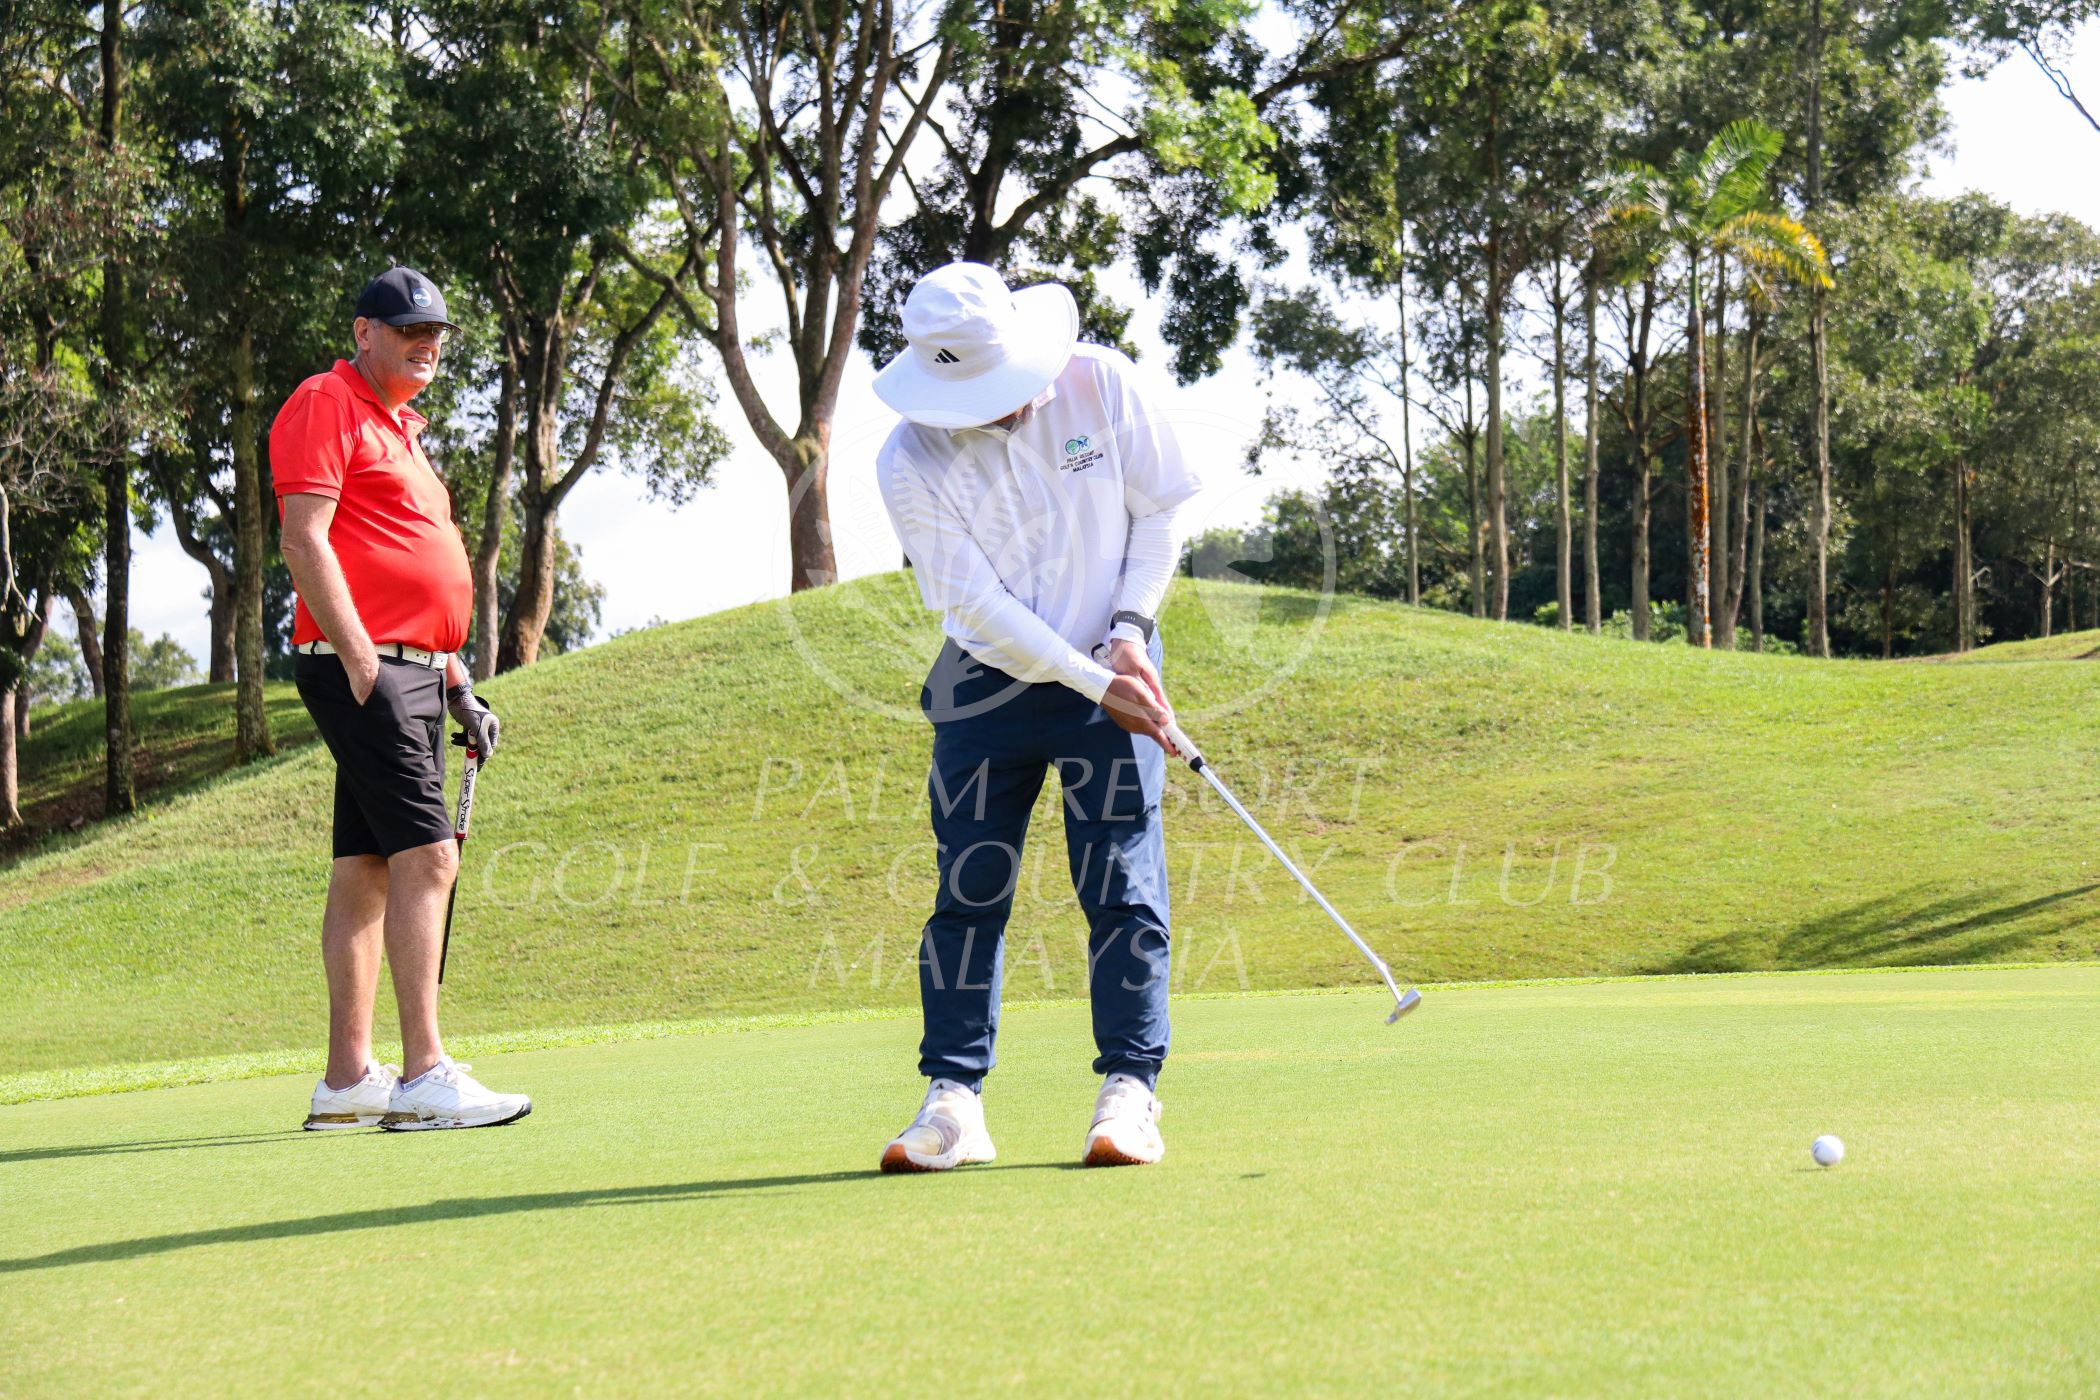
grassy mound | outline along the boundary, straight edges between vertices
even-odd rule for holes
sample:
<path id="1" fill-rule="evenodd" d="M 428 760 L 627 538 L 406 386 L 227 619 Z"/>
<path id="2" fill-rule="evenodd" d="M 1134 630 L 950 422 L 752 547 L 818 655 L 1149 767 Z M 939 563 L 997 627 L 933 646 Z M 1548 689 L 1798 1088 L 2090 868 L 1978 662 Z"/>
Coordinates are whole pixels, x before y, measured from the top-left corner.
<path id="1" fill-rule="evenodd" d="M 2057 634 L 2048 638 L 2032 638 L 1988 645 L 1960 655 L 1953 654 L 1933 659 L 1966 663 L 1986 663 L 2016 661 L 2044 661 L 2089 660 L 2100 658 L 2100 629 Z"/>
<path id="2" fill-rule="evenodd" d="M 1242 797 L 1404 975 L 1427 980 L 2078 958 L 2099 953 L 2091 775 L 2100 752 L 2100 701 L 2083 666 L 1884 666 L 1642 646 L 1369 602 L 1226 584 L 1179 584 L 1167 609 L 1168 678 L 1185 722 Z M 446 1022 L 459 1035 L 683 1018 L 909 1006 L 916 998 L 916 944 L 933 877 L 923 788 L 930 737 L 915 700 L 938 630 L 904 577 L 892 574 L 628 636 L 490 683 L 507 741 L 484 781 L 458 902 Z M 35 853 L 0 874 L 0 1074 L 256 1053 L 316 1044 L 324 1003 L 316 948 L 332 776 L 325 753 L 310 746 Z M 1370 973 L 1200 780 L 1178 768 L 1168 780 L 1178 990 L 1360 985 Z M 1084 986 L 1082 935 L 1066 876 L 1052 783 L 1021 866 L 1006 974 L 1011 998 L 1071 998 Z"/>
<path id="3" fill-rule="evenodd" d="M 488 1133 L 298 1133 L 310 1079 L 285 1078 L 0 1108 L 9 1209 L 0 1213 L 0 1341 L 9 1391 L 30 1395 L 810 1395 L 926 1393 L 1062 1395 L 1108 1388 L 1160 1395 L 2086 1395 L 2100 1366 L 2100 1272 L 2077 1242 L 2098 1231 L 2100 968 L 1714 979 L 1448 991 L 1389 1029 L 1374 994 L 1193 999 L 1176 1010 L 1176 1055 L 1162 1082 L 1168 1155 L 1156 1168 L 1072 1171 L 1095 1088 L 1085 1011 L 1068 1005 L 1011 1014 L 985 1100 L 999 1161 L 940 1177 L 880 1177 L 870 1168 L 918 1103 L 914 1020 L 899 1018 L 509 1055 L 476 1066 L 493 1083 L 535 1095 L 531 1118 Z M 946 1278 L 966 1279 L 967 1323 L 927 1315 Z M 1822 1131 L 1842 1135 L 1849 1155 L 1834 1171 L 1813 1168 L 1807 1146 Z"/>
<path id="4" fill-rule="evenodd" d="M 84 699 L 34 709 L 31 736 L 19 755 L 20 801 L 26 829 L 0 839 L 0 859 L 17 856 L 34 843 L 59 832 L 76 831 L 103 814 L 104 704 L 100 699 Z M 228 772 L 233 766 L 233 685 L 225 682 L 135 693 L 132 702 L 136 784 L 142 803 L 156 803 Z M 265 710 L 272 740 L 281 750 L 306 745 L 317 737 L 309 717 L 290 683 L 271 683 L 265 687 Z"/>

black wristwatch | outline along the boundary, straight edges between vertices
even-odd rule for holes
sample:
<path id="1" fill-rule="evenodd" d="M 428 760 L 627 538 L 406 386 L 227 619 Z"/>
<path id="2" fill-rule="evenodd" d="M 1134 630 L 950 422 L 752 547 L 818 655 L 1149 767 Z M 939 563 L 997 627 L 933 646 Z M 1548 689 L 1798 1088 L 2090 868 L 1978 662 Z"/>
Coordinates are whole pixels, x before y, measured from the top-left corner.
<path id="1" fill-rule="evenodd" d="M 1120 623 L 1129 622 L 1141 631 L 1144 641 L 1149 644 L 1156 632 L 1156 620 L 1130 610 L 1120 610 L 1113 613 L 1111 620 L 1111 628 Z"/>

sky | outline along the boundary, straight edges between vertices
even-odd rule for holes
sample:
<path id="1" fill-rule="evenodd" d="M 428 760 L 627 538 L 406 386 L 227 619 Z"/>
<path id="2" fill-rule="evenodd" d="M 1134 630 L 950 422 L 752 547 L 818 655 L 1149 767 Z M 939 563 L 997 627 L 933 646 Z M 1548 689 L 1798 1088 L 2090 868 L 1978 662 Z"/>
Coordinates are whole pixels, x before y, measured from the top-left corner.
<path id="1" fill-rule="evenodd" d="M 789 575 L 785 492 L 778 468 L 761 452 L 726 393 L 719 409 L 735 448 L 712 485 L 676 511 L 651 500 L 633 478 L 600 470 L 584 480 L 564 506 L 559 520 L 588 574 L 604 586 L 603 633 L 687 618 L 785 594 Z M 1934 195 L 1979 189 L 2025 213 L 2064 212 L 2100 228 L 2100 137 L 2025 55 L 2016 53 L 1980 79 L 1960 79 L 1943 94 L 1951 117 L 1951 150 L 1934 156 L 1922 187 Z M 1215 377 L 1171 392 L 1184 449 L 1198 465 L 1207 487 L 1192 505 L 1191 531 L 1255 520 L 1266 497 L 1284 485 L 1309 484 L 1309 468 L 1247 475 L 1241 461 L 1271 392 L 1246 349 L 1236 348 Z M 875 489 L 872 457 L 896 419 L 871 393 L 874 366 L 857 354 L 846 377 L 835 428 L 831 474 L 831 514 L 841 574 L 850 577 L 894 568 L 902 556 Z M 149 637 L 170 633 L 201 662 L 209 650 L 204 575 L 164 527 L 134 540 L 133 624 Z M 2057 61 L 2088 108 L 2100 113 L 2100 20 L 2075 34 Z M 1165 351 L 1155 310 L 1132 279 L 1117 291 L 1138 310 L 1130 331 L 1143 365 L 1164 376 Z M 791 367 L 775 356 L 760 380 L 777 415 L 793 423 Z"/>

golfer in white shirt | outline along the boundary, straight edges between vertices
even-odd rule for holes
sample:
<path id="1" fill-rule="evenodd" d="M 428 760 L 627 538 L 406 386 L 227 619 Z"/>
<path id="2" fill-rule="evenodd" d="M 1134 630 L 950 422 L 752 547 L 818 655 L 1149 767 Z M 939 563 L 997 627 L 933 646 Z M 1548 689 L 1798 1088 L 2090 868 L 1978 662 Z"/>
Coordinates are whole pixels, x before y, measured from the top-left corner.
<path id="1" fill-rule="evenodd" d="M 935 733 L 929 788 L 941 881 L 919 955 L 923 1018 L 920 1070 L 931 1082 L 919 1115 L 883 1152 L 884 1171 L 935 1171 L 994 1158 L 980 1093 L 994 1062 L 1003 944 L 1030 814 L 1049 769 L 1058 771 L 1070 873 L 1087 920 L 1096 1071 L 1105 1078 L 1085 1140 L 1084 1161 L 1097 1165 L 1153 1163 L 1164 1154 L 1154 1087 L 1168 1048 L 1169 897 L 1160 812 L 1171 711 L 1161 679 L 1157 617 L 1179 555 L 1177 512 L 1200 486 L 1132 362 L 1115 350 L 1077 343 L 1078 311 L 1067 289 L 1051 283 L 1011 292 L 989 266 L 958 262 L 931 272 L 909 295 L 902 316 L 908 348 L 877 375 L 876 393 L 904 417 L 877 456 L 881 490 L 928 607 L 943 611 L 946 639 L 920 697 Z"/>

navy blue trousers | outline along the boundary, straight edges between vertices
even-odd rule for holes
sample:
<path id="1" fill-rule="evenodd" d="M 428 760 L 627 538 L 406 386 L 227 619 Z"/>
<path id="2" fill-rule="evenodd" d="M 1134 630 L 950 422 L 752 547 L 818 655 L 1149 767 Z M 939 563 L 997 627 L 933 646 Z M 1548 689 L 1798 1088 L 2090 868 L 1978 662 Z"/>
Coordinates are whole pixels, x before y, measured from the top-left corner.
<path id="1" fill-rule="evenodd" d="M 935 731 L 929 787 L 940 880 L 934 911 L 924 928 L 919 963 L 924 1029 L 920 1071 L 977 1087 L 994 1064 L 1005 931 L 1020 876 L 1029 819 L 1049 769 L 1056 767 L 1062 787 L 1062 809 L 1071 879 L 1088 924 L 1088 963 L 1097 1074 L 1124 1072 L 1154 1084 L 1168 1050 L 1169 931 L 1168 890 L 1160 807 L 1166 756 L 1154 741 L 1126 733 L 1096 704 L 1063 684 L 1020 682 L 947 642 L 928 677 L 920 702 Z"/>

